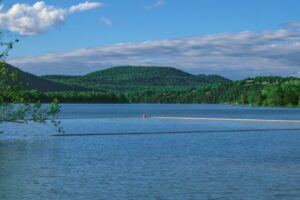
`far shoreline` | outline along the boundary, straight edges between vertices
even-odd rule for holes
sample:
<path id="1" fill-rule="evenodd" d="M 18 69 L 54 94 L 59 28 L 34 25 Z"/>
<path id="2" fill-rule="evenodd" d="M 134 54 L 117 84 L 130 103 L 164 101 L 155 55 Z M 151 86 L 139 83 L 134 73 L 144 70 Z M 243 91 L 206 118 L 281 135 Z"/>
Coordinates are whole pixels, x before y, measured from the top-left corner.
<path id="1" fill-rule="evenodd" d="M 239 104 L 221 103 L 217 104 L 219 103 L 126 103 L 102 102 L 61 102 L 60 105 L 76 105 L 74 104 L 83 105 L 95 105 L 99 104 L 106 105 L 146 105 L 193 105 L 197 106 L 202 105 L 207 105 L 214 106 L 212 105 L 221 106 L 229 106 L 236 107 L 255 108 L 276 108 L 295 109 L 300 109 L 300 106 L 261 106 L 257 105 Z M 48 104 L 51 102 L 42 102 L 42 104 Z"/>

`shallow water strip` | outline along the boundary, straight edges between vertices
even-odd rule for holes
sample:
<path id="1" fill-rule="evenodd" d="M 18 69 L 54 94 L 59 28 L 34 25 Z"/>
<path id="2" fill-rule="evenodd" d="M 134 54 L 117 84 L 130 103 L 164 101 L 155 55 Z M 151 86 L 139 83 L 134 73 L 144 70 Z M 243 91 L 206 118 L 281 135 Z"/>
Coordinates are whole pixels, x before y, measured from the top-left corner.
<path id="1" fill-rule="evenodd" d="M 187 117 L 151 117 L 154 119 L 166 119 L 183 120 L 202 120 L 219 121 L 236 121 L 253 122 L 272 122 L 289 123 L 300 123 L 300 120 L 282 120 L 264 119 L 252 119 L 234 118 L 205 118 Z"/>

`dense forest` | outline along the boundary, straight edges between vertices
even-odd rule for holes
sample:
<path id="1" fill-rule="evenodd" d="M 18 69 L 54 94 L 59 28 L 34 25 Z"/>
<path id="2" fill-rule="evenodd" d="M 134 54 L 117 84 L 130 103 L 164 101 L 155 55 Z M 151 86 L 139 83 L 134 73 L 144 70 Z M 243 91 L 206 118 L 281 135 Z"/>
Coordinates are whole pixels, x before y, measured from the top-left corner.
<path id="1" fill-rule="evenodd" d="M 62 103 L 201 103 L 218 104 L 216 103 L 261 106 L 282 106 L 295 107 L 300 106 L 300 79 L 295 77 L 263 77 L 249 78 L 237 81 L 231 81 L 223 77 L 214 75 L 193 75 L 174 68 L 164 67 L 117 67 L 92 73 L 84 76 L 51 76 L 39 77 L 20 71 L 21 78 L 19 81 L 25 88 L 23 96 L 33 102 L 40 100 L 42 102 L 50 102 L 56 98 Z M 0 93 L 0 97 L 10 102 L 9 96 Z"/>
<path id="2" fill-rule="evenodd" d="M 76 86 L 86 88 L 89 90 L 97 91 L 120 92 L 136 90 L 145 90 L 150 89 L 152 90 L 168 88 L 177 88 L 198 87 L 215 83 L 223 83 L 230 82 L 230 80 L 220 76 L 214 75 L 193 75 L 175 68 L 169 67 L 150 67 L 128 66 L 120 66 L 98 71 L 82 76 L 66 76 L 54 75 L 42 76 L 46 79 L 54 82 L 71 86 Z"/>
<path id="3" fill-rule="evenodd" d="M 153 90 L 148 89 L 144 90 L 139 89 L 126 92 L 47 92 L 29 91 L 25 92 L 27 97 L 34 100 L 39 99 L 44 102 L 50 102 L 52 98 L 56 98 L 63 103 L 145 103 L 203 103 L 216 104 L 220 103 L 225 104 L 254 105 L 252 106 L 286 106 L 293 107 L 300 106 L 300 79 L 293 77 L 286 78 L 276 77 L 259 77 L 255 78 L 249 78 L 244 80 L 227 83 L 218 83 L 200 87 L 180 88 L 160 88 Z"/>
<path id="4" fill-rule="evenodd" d="M 128 98 L 130 102 L 142 102 L 149 103 L 153 102 L 158 103 L 214 103 L 235 104 L 259 106 L 300 106 L 300 79 L 292 77 L 287 78 L 275 77 L 258 77 L 256 78 L 251 78 L 240 81 L 222 84 L 211 84 L 211 85 L 198 88 L 193 88 L 180 90 L 166 91 L 148 91 L 127 93 L 125 96 Z"/>

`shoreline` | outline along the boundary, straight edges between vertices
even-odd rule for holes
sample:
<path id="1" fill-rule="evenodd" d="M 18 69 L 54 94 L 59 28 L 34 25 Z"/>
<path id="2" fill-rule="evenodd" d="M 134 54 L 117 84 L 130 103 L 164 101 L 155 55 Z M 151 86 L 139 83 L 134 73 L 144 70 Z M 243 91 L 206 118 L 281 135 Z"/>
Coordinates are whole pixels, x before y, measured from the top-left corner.
<path id="1" fill-rule="evenodd" d="M 218 103 L 148 103 L 142 102 L 138 103 L 134 102 L 132 103 L 128 103 L 116 102 L 118 103 L 112 102 L 69 102 L 61 102 L 58 104 L 63 105 L 72 105 L 76 104 L 89 105 L 97 104 L 110 105 L 151 105 L 193 105 L 197 106 L 202 105 L 209 105 L 214 106 L 212 105 L 221 106 L 228 106 L 237 107 L 256 108 L 276 108 L 295 109 L 300 109 L 300 106 L 264 106 L 254 105 L 242 104 Z M 52 102 L 50 102 L 42 102 L 42 104 L 48 104 Z"/>

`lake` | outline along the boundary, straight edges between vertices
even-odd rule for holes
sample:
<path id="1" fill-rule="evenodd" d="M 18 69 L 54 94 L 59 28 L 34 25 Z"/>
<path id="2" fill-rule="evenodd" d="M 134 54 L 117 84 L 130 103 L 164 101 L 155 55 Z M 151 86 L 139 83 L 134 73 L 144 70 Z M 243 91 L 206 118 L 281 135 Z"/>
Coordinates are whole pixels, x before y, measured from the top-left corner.
<path id="1" fill-rule="evenodd" d="M 267 120 L 300 120 L 300 109 L 290 108 L 264 108 L 218 105 L 166 105 L 144 104 L 71 104 L 62 106 L 62 112 L 58 115 L 67 134 L 80 134 L 84 136 L 54 137 L 56 130 L 52 126 L 32 123 L 27 125 L 5 124 L 0 125 L 0 130 L 5 131 L 0 136 L 0 200 L 21 199 L 28 199 L 32 200 L 49 199 L 79 200 L 84 199 L 165 199 L 175 200 L 190 199 L 267 199 L 300 199 L 300 123 L 295 122 L 263 121 Z M 262 121 L 235 121 L 184 119 L 179 117 L 201 118 L 262 119 Z M 142 118 L 144 112 L 149 116 L 146 120 Z M 83 134 L 103 134 L 101 135 L 87 136 Z M 180 118 L 158 118 L 156 117 L 178 117 Z"/>

